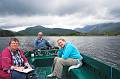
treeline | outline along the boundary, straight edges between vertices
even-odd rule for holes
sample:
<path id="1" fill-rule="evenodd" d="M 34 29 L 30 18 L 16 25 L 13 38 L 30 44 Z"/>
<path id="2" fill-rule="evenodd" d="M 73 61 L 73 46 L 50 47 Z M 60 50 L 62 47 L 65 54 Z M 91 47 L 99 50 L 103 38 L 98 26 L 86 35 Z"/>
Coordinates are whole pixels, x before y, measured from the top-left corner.
<path id="1" fill-rule="evenodd" d="M 15 36 L 15 33 L 11 31 L 7 30 L 0 30 L 0 37 L 13 36 Z"/>
<path id="2" fill-rule="evenodd" d="M 87 33 L 80 33 L 79 36 L 115 36 L 120 35 L 120 32 L 99 32 L 101 33 L 97 32 L 89 32 Z"/>

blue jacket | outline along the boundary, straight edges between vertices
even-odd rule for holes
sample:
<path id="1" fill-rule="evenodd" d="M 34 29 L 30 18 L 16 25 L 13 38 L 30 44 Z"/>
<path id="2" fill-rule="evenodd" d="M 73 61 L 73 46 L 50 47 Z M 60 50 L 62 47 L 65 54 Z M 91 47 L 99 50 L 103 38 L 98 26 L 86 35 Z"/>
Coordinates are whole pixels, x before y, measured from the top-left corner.
<path id="1" fill-rule="evenodd" d="M 83 58 L 80 54 L 79 50 L 71 43 L 70 42 L 66 42 L 64 47 L 58 50 L 58 56 L 64 58 L 65 59 L 70 58 L 77 59 L 81 59 L 82 61 Z"/>
<path id="2" fill-rule="evenodd" d="M 39 39 L 35 40 L 35 48 L 42 49 L 46 49 L 50 47 L 51 48 L 52 47 L 47 40 L 43 39 Z"/>

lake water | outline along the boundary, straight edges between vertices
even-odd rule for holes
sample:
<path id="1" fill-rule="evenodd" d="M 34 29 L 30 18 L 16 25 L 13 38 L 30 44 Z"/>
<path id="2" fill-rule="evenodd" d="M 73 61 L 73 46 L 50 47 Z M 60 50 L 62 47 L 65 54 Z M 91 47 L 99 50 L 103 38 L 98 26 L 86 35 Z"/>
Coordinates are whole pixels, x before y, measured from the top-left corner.
<path id="1" fill-rule="evenodd" d="M 68 41 L 70 41 L 77 46 L 81 53 L 83 53 L 94 57 L 101 61 L 102 61 L 111 65 L 113 65 L 119 68 L 120 68 L 120 36 L 48 36 L 46 37 L 45 37 L 52 45 L 57 46 L 56 40 L 59 38 L 63 38 L 67 40 Z M 24 37 L 17 37 L 20 41 L 21 45 L 21 49 L 22 48 L 28 49 L 33 48 L 33 44 L 36 37 L 34 36 L 29 36 L 31 37 L 26 36 Z M 8 47 L 8 44 L 10 37 L 0 37 L 0 51 L 2 51 L 7 45 Z"/>

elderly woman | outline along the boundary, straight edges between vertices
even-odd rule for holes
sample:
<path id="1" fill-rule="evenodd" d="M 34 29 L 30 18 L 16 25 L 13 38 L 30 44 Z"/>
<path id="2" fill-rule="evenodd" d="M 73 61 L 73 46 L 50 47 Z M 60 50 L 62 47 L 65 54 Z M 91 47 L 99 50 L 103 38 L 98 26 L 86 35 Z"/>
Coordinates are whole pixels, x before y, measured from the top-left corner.
<path id="1" fill-rule="evenodd" d="M 6 74 L 9 75 L 9 78 L 14 79 L 26 79 L 26 74 L 18 72 L 18 71 L 22 70 L 26 67 L 31 68 L 31 67 L 28 62 L 24 55 L 24 53 L 19 47 L 20 44 L 18 39 L 16 38 L 11 38 L 9 44 L 9 46 L 3 50 L 2 55 L 2 66 L 3 74 L 6 75 Z"/>

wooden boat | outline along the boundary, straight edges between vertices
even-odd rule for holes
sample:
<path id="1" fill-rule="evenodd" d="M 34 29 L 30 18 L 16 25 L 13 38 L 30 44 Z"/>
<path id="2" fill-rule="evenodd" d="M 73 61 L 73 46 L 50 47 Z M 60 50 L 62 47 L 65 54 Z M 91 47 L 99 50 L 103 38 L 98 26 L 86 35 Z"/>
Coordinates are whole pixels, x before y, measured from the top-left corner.
<path id="1" fill-rule="evenodd" d="M 68 73 L 68 67 L 64 67 L 63 71 L 63 75 L 62 79 L 120 79 L 120 70 L 116 68 L 114 68 L 111 64 L 111 66 L 100 61 L 92 57 L 82 54 L 83 58 L 83 65 L 80 67 L 75 69 L 71 69 Z M 35 66 L 35 70 L 37 74 L 38 79 L 48 79 L 47 76 L 47 75 L 51 73 L 51 68 L 53 61 L 54 57 L 56 56 L 57 50 L 58 49 L 52 49 L 50 50 L 39 50 L 27 51 L 26 50 L 25 55 L 28 59 L 31 64 Z M 51 78 L 49 79 L 53 79 L 55 78 Z"/>

